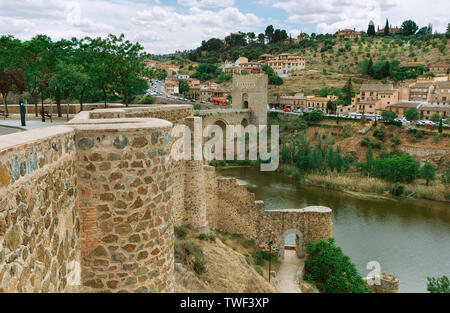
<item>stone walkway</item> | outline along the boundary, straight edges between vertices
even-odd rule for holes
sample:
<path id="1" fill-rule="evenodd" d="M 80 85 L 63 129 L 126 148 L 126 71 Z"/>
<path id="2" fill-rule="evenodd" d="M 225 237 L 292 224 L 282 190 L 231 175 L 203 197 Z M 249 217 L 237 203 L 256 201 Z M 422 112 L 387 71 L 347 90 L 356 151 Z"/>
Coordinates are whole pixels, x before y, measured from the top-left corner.
<path id="1" fill-rule="evenodd" d="M 277 274 L 278 284 L 278 289 L 280 293 L 301 293 L 300 287 L 296 282 L 296 275 L 298 270 L 302 265 L 303 259 L 299 259 L 296 255 L 296 251 L 292 250 L 285 250 L 285 257 L 281 264 L 281 265 Z"/>
<path id="2" fill-rule="evenodd" d="M 53 123 L 49 121 L 44 123 L 42 121 L 38 120 L 28 120 L 26 121 L 26 125 L 25 127 L 21 126 L 21 121 L 18 119 L 1 119 L 0 117 L 0 126 L 4 131 L 4 133 L 7 133 L 6 128 L 13 128 L 17 130 L 29 130 L 42 128 L 59 125 L 63 125 L 67 122 L 65 120 L 53 121 Z"/>

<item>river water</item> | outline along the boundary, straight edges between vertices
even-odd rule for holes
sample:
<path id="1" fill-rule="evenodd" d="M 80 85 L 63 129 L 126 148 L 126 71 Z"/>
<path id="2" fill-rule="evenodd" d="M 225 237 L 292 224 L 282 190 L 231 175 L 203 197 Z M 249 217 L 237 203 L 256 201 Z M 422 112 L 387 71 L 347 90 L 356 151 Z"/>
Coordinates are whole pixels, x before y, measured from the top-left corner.
<path id="1" fill-rule="evenodd" d="M 368 262 L 375 261 L 381 265 L 381 272 L 395 275 L 400 281 L 400 292 L 426 292 L 427 276 L 450 276 L 450 205 L 445 203 L 421 200 L 369 199 L 357 197 L 343 192 L 334 191 L 316 187 L 305 186 L 293 179 L 282 174 L 270 172 L 260 172 L 258 168 L 241 167 L 235 168 L 217 169 L 217 175 L 225 177 L 236 177 L 239 183 L 246 184 L 249 190 L 254 193 L 257 200 L 264 200 L 266 209 L 289 208 L 300 208 L 316 205 L 330 207 L 333 211 L 333 235 L 336 240 L 336 244 L 342 248 L 345 254 L 349 256 L 362 276 L 366 276 L 373 268 L 367 269 Z"/>

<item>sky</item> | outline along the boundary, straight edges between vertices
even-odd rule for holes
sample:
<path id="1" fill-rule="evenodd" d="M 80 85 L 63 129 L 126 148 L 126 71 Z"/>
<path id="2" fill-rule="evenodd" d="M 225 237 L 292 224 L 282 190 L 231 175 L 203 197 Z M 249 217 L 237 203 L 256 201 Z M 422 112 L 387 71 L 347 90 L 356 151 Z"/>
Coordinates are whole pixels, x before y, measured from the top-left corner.
<path id="1" fill-rule="evenodd" d="M 422 0 L 0 0 L 0 35 L 12 35 L 23 40 L 27 40 L 38 34 L 46 34 L 56 41 L 61 38 L 105 36 L 110 33 L 118 35 L 122 33 L 130 40 L 140 42 L 148 53 L 163 54 L 197 48 L 205 40 L 215 37 L 223 38 L 233 31 L 263 33 L 267 25 L 284 29 L 295 38 L 300 32 L 313 33 L 333 33 L 340 29 L 349 28 L 366 31 L 370 19 L 383 28 L 387 17 L 393 26 L 400 26 L 403 20 L 412 19 L 421 27 L 432 23 L 434 31 L 445 32 L 447 25 L 450 21 L 450 0 L 440 0 L 426 1 Z"/>

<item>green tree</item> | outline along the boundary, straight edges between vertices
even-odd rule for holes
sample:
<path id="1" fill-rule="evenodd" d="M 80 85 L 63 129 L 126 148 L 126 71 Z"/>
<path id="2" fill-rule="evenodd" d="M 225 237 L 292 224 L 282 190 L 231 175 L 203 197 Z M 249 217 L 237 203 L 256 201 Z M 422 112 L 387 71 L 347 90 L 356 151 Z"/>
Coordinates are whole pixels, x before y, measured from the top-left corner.
<path id="1" fill-rule="evenodd" d="M 327 112 L 333 114 L 335 114 L 336 110 L 336 105 L 333 101 L 329 100 L 327 103 Z"/>
<path id="2" fill-rule="evenodd" d="M 407 109 L 404 115 L 407 120 L 410 121 L 414 121 L 419 119 L 419 112 L 416 108 L 412 107 Z"/>
<path id="3" fill-rule="evenodd" d="M 370 144 L 366 153 L 366 170 L 368 173 L 369 174 L 372 172 L 374 160 L 373 155 L 372 147 Z"/>
<path id="4" fill-rule="evenodd" d="M 187 81 L 180 81 L 179 84 L 179 90 L 180 94 L 181 94 L 185 95 L 189 90 L 189 85 Z"/>
<path id="5" fill-rule="evenodd" d="M 274 33 L 274 27 L 271 25 L 267 26 L 267 27 L 265 31 L 265 36 L 268 42 L 271 43 L 272 43 L 272 41 Z"/>
<path id="6" fill-rule="evenodd" d="M 434 165 L 427 163 L 423 165 L 420 171 L 420 177 L 426 180 L 426 185 L 429 186 L 429 182 L 436 179 L 436 168 Z"/>
<path id="7" fill-rule="evenodd" d="M 370 21 L 368 28 L 367 33 L 368 36 L 372 37 L 376 35 L 375 27 L 373 21 Z"/>
<path id="8" fill-rule="evenodd" d="M 381 114 L 382 119 L 387 122 L 392 122 L 397 118 L 397 114 L 396 113 L 391 111 L 383 110 Z"/>
<path id="9" fill-rule="evenodd" d="M 450 168 L 449 168 L 442 170 L 442 175 L 441 180 L 443 184 L 447 186 L 450 185 Z"/>
<path id="10" fill-rule="evenodd" d="M 431 293 L 450 293 L 450 281 L 448 277 L 444 275 L 444 276 L 436 278 L 432 277 L 427 277 L 427 290 Z"/>
<path id="11" fill-rule="evenodd" d="M 431 121 L 436 122 L 434 123 L 439 123 L 439 122 L 441 119 L 440 115 L 437 113 L 433 113 L 433 115 L 431 117 Z"/>
<path id="12" fill-rule="evenodd" d="M 352 82 L 350 77 L 347 82 L 343 88 L 342 89 L 343 98 L 345 103 L 345 105 L 350 105 L 352 100 L 353 93 L 352 86 Z"/>
<path id="13" fill-rule="evenodd" d="M 443 131 L 443 121 L 444 120 L 440 119 L 438 129 L 438 131 L 441 135 Z"/>
<path id="14" fill-rule="evenodd" d="M 384 30 L 384 35 L 387 36 L 391 33 L 389 31 L 390 29 L 388 19 L 386 19 L 386 24 Z"/>
<path id="15" fill-rule="evenodd" d="M 55 71 L 50 79 L 48 84 L 49 88 L 50 94 L 57 98 L 60 105 L 62 99 L 68 99 L 68 105 L 70 102 L 70 98 L 74 98 L 78 96 L 83 87 L 89 79 L 87 74 L 81 72 L 80 67 L 76 65 L 72 64 L 59 63 L 56 67 Z M 59 108 L 58 112 L 58 116 L 62 116 L 61 111 Z"/>
<path id="16" fill-rule="evenodd" d="M 408 36 L 414 35 L 417 32 L 418 28 L 417 24 L 413 21 L 411 20 L 407 20 L 402 23 L 401 27 L 403 34 L 403 35 Z"/>
<path id="17" fill-rule="evenodd" d="M 321 240 L 315 243 L 307 241 L 306 245 L 308 257 L 305 261 L 305 277 L 306 281 L 313 282 L 321 292 L 330 293 L 371 293 L 371 291 L 356 269 L 355 265 L 351 263 L 350 258 L 343 253 L 341 248 L 337 247 L 333 238 L 326 240 Z"/>

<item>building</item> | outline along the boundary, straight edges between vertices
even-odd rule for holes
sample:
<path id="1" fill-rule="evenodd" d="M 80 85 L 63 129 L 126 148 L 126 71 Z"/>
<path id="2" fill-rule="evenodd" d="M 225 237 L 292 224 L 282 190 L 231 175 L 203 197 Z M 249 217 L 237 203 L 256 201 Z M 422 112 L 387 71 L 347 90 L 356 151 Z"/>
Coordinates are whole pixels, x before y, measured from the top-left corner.
<path id="1" fill-rule="evenodd" d="M 354 29 L 345 29 L 343 30 L 338 30 L 338 32 L 336 34 L 337 38 L 340 39 L 346 39 L 344 38 L 352 39 L 356 38 L 360 39 L 362 36 L 361 32 L 358 32 Z"/>
<path id="2" fill-rule="evenodd" d="M 166 77 L 165 84 L 165 92 L 172 95 L 175 94 L 179 94 L 179 82 L 177 79 L 167 78 Z"/>
<path id="3" fill-rule="evenodd" d="M 287 108 L 293 110 L 300 110 L 304 112 L 307 112 L 315 110 L 320 110 L 324 112 L 328 112 L 327 105 L 328 101 L 334 101 L 338 99 L 338 96 L 330 95 L 326 97 L 306 96 L 306 98 L 303 94 L 299 93 L 293 96 L 280 96 L 280 104 L 281 108 L 285 109 Z"/>
<path id="4" fill-rule="evenodd" d="M 258 61 L 263 64 L 267 64 L 267 63 L 270 59 L 274 58 L 274 56 L 269 54 L 264 54 L 260 56 L 259 55 Z"/>
<path id="5" fill-rule="evenodd" d="M 431 97 L 431 93 L 434 87 L 433 82 L 417 82 L 409 86 L 409 101 L 430 101 Z"/>
<path id="6" fill-rule="evenodd" d="M 387 106 L 398 103 L 399 99 L 399 94 L 398 89 L 394 89 L 392 84 L 363 84 L 360 91 L 359 100 L 356 104 L 356 111 L 361 112 L 373 114 L 378 114 L 385 110 Z"/>
<path id="7" fill-rule="evenodd" d="M 430 73 L 434 73 L 436 75 L 450 75 L 450 59 L 448 59 L 441 62 L 439 62 L 432 64 L 429 65 L 429 71 Z"/>
<path id="8" fill-rule="evenodd" d="M 294 71 L 301 70 L 305 69 L 306 65 L 306 59 L 303 57 L 293 55 L 289 53 L 283 53 L 275 57 L 269 58 L 265 63 L 270 66 L 279 76 L 284 77 L 288 76 L 288 74 Z"/>
<path id="9" fill-rule="evenodd" d="M 154 68 L 159 69 L 163 69 L 167 71 L 167 75 L 170 77 L 171 76 L 175 76 L 179 73 L 179 69 L 177 66 L 169 64 L 156 64 Z"/>
<path id="10" fill-rule="evenodd" d="M 430 101 L 432 104 L 443 105 L 450 105 L 450 81 L 445 81 L 447 82 L 438 82 L 434 84 L 434 87 L 431 93 Z"/>
<path id="11" fill-rule="evenodd" d="M 149 59 L 147 59 L 143 62 L 145 62 L 147 68 L 153 68 L 159 65 L 161 65 L 161 62 Z"/>
<path id="12" fill-rule="evenodd" d="M 242 57 L 238 58 L 234 63 L 230 63 L 226 60 L 225 64 L 222 69 L 226 74 L 241 74 L 245 72 L 248 74 L 257 74 L 262 73 L 262 67 L 261 63 L 257 62 L 249 62 L 248 58 Z"/>
<path id="13" fill-rule="evenodd" d="M 393 104 L 386 107 L 386 110 L 391 111 L 396 113 L 398 117 L 403 117 L 406 111 L 410 108 L 418 108 L 420 107 L 420 103 L 416 102 L 398 102 L 400 103 Z"/>

